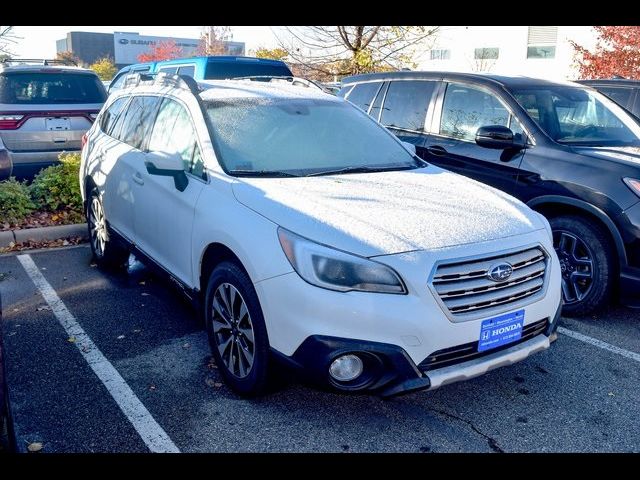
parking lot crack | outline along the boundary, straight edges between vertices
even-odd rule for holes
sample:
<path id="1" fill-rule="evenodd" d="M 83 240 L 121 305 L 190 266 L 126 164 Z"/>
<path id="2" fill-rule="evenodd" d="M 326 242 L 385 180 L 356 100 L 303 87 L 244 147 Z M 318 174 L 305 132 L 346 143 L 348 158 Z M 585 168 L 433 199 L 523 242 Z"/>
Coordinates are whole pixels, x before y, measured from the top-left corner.
<path id="1" fill-rule="evenodd" d="M 470 421 L 456 415 L 443 410 L 432 408 L 427 409 L 443 416 L 460 421 L 469 426 L 471 429 L 473 431 L 485 439 L 486 439 L 489 447 L 493 452 L 500 453 L 506 453 L 499 445 L 496 439 L 486 434 L 477 427 Z"/>

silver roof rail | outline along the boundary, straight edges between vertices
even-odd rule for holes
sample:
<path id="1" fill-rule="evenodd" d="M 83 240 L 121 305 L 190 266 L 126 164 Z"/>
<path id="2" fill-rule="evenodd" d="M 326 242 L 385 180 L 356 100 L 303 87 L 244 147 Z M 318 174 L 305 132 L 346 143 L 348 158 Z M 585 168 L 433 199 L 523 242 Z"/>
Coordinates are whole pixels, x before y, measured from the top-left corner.
<path id="1" fill-rule="evenodd" d="M 40 65 L 47 66 L 52 65 L 75 66 L 79 66 L 68 60 L 58 59 L 40 59 L 18 58 L 4 58 L 0 63 L 5 64 L 11 63 L 12 64 L 25 64 Z"/>

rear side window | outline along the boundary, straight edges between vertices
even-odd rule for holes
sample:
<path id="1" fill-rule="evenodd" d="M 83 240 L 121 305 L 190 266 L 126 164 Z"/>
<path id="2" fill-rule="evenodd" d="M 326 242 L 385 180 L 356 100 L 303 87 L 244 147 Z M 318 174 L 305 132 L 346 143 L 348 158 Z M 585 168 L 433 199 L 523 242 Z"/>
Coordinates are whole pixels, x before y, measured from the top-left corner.
<path id="1" fill-rule="evenodd" d="M 347 98 L 350 102 L 357 106 L 366 112 L 371 104 L 375 95 L 381 84 L 381 82 L 369 82 L 356 85 L 349 94 Z"/>
<path id="2" fill-rule="evenodd" d="M 160 101 L 159 97 L 147 96 L 134 96 L 129 103 L 123 121 L 118 137 L 122 141 L 137 149 L 142 149 L 145 140 L 150 132 Z"/>
<path id="3" fill-rule="evenodd" d="M 97 75 L 63 72 L 51 72 L 30 71 L 26 72 L 6 72 L 0 75 L 0 103 L 11 104 L 83 104 L 104 103 L 107 94 Z"/>
<path id="4" fill-rule="evenodd" d="M 353 87 L 353 85 L 351 85 L 341 88 L 337 94 L 338 97 L 345 98 L 349 93 Z"/>
<path id="5" fill-rule="evenodd" d="M 185 171 L 206 180 L 203 161 L 197 141 L 195 131 L 188 111 L 179 103 L 170 99 L 164 99 L 157 116 L 149 142 L 148 150 L 153 151 L 179 154 L 182 158 Z"/>
<path id="6" fill-rule="evenodd" d="M 251 76 L 293 76 L 292 72 L 285 64 L 277 65 L 258 63 L 252 63 L 239 61 L 234 63 L 218 62 L 208 62 L 205 73 L 205 79 L 224 79 Z"/>
<path id="7" fill-rule="evenodd" d="M 195 71 L 195 67 L 194 65 L 190 65 L 188 66 L 183 66 L 178 69 L 177 74 L 180 75 L 186 75 L 192 77 L 194 77 Z"/>
<path id="8" fill-rule="evenodd" d="M 116 122 L 122 113 L 128 99 L 128 97 L 122 97 L 117 99 L 102 113 L 100 121 L 100 128 L 105 134 L 113 136 L 112 133 L 114 130 L 114 126 Z"/>
<path id="9" fill-rule="evenodd" d="M 385 99 L 381 122 L 384 126 L 423 132 L 428 106 L 435 87 L 435 82 L 431 81 L 392 81 L 389 86 Z"/>

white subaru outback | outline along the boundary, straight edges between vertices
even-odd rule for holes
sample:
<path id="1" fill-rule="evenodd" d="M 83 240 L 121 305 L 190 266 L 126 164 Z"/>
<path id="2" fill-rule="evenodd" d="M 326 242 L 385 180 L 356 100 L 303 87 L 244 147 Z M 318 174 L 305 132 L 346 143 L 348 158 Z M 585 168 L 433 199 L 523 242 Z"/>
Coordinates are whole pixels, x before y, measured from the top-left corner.
<path id="1" fill-rule="evenodd" d="M 560 268 L 547 221 L 519 201 L 488 186 L 425 163 L 384 128 L 350 103 L 317 90 L 246 80 L 200 82 L 161 73 L 155 79 L 133 76 L 110 98 L 84 140 L 80 178 L 94 256 L 100 265 L 121 264 L 130 251 L 165 274 L 202 307 L 213 356 L 225 380 L 239 394 L 254 395 L 263 392 L 275 357 L 316 382 L 343 391 L 368 391 L 388 396 L 469 379 L 544 350 L 554 341 L 561 303 Z"/>

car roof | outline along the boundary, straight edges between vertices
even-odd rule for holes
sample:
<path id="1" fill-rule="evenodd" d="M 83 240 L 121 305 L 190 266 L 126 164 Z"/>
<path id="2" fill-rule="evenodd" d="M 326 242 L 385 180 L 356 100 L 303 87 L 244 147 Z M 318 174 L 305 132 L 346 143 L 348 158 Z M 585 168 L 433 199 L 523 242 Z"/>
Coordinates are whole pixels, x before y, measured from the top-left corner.
<path id="1" fill-rule="evenodd" d="M 640 86 L 640 80 L 626 79 L 587 79 L 583 80 L 577 80 L 576 82 L 581 84 L 588 85 L 600 85 L 623 86 L 629 86 L 636 87 Z"/>
<path id="2" fill-rule="evenodd" d="M 273 99 L 314 99 L 330 101 L 342 102 L 342 99 L 326 93 L 319 89 L 292 85 L 284 82 L 275 83 L 271 82 L 254 81 L 246 79 L 239 79 L 235 80 L 207 80 L 199 81 L 198 85 L 205 89 L 200 93 L 200 97 L 204 100 L 264 98 Z"/>
<path id="3" fill-rule="evenodd" d="M 55 71 L 95 75 L 97 74 L 92 70 L 80 67 L 68 66 L 41 65 L 23 64 L 12 65 L 6 64 L 0 64 L 0 72 L 36 72 L 51 73 Z"/>
<path id="4" fill-rule="evenodd" d="M 189 57 L 155 62 L 159 65 L 165 66 L 165 65 L 189 63 L 203 62 L 212 63 L 232 63 L 236 62 L 257 63 L 276 65 L 281 65 L 285 63 L 279 60 L 256 58 L 258 57 L 235 56 L 202 56 L 198 57 Z"/>
<path id="5" fill-rule="evenodd" d="M 508 89 L 538 86 L 575 86 L 572 82 L 541 79 L 523 76 L 511 76 L 483 73 L 445 72 L 447 71 L 397 71 L 395 72 L 389 72 L 357 75 L 344 78 L 341 83 L 343 87 L 351 84 L 369 81 L 402 80 L 436 80 L 471 81 L 480 83 L 506 86 Z"/>

